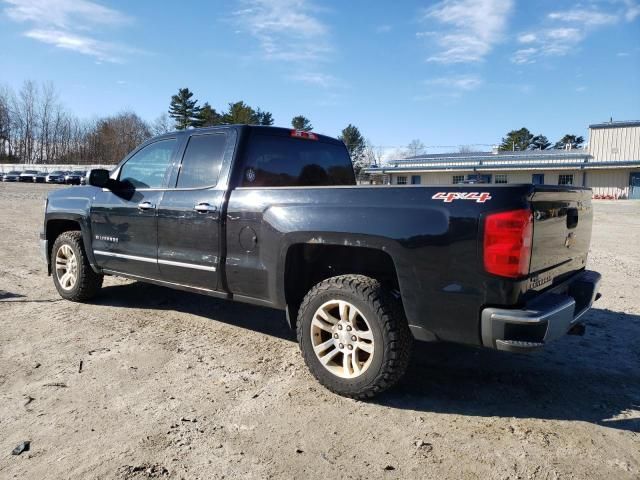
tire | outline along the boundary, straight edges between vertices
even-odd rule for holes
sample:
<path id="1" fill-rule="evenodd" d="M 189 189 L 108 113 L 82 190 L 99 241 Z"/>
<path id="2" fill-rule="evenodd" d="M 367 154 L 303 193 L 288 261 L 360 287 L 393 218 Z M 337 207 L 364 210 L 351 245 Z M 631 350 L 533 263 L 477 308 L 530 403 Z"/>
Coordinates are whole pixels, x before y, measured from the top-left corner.
<path id="1" fill-rule="evenodd" d="M 103 280 L 103 275 L 95 273 L 89 263 L 84 247 L 81 231 L 67 231 L 58 236 L 53 245 L 51 253 L 51 270 L 55 287 L 62 298 L 76 302 L 84 302 L 94 297 L 101 288 Z M 71 272 L 70 276 L 64 277 L 66 272 Z"/>
<path id="2" fill-rule="evenodd" d="M 307 293 L 298 312 L 297 335 L 301 352 L 310 371 L 319 382 L 334 393 L 356 399 L 368 399 L 395 385 L 404 374 L 410 359 L 413 340 L 399 300 L 386 291 L 378 280 L 361 275 L 340 275 L 320 282 Z"/>

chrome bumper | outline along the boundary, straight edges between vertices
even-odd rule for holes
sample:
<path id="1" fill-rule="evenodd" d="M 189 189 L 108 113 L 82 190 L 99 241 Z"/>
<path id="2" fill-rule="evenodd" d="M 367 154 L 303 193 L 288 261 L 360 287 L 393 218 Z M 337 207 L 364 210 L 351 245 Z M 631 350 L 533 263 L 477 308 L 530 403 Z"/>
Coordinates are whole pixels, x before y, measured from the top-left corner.
<path id="1" fill-rule="evenodd" d="M 481 314 L 481 333 L 483 346 L 501 350 L 524 352 L 542 348 L 545 344 L 566 334 L 582 317 L 599 297 L 598 292 L 601 274 L 591 271 L 584 271 L 558 287 L 542 294 L 526 304 L 523 309 L 485 308 Z"/>

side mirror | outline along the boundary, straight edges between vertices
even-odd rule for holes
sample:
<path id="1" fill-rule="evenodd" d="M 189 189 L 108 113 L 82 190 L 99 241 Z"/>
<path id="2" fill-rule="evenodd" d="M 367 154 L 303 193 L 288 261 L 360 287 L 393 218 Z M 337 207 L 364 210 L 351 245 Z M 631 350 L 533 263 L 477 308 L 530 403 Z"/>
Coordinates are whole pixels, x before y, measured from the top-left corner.
<path id="1" fill-rule="evenodd" d="M 105 169 L 93 169 L 89 171 L 86 180 L 87 185 L 89 185 L 101 188 L 107 188 L 110 181 L 110 172 Z"/>

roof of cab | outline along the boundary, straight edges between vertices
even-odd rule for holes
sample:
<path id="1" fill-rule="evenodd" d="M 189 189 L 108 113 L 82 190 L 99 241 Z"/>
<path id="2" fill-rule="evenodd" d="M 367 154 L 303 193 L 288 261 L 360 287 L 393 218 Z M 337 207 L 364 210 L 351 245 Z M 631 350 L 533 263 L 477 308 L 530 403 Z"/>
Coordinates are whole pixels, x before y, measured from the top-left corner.
<path id="1" fill-rule="evenodd" d="M 157 136 L 156 138 L 160 138 L 170 136 L 198 133 L 212 132 L 216 131 L 234 129 L 240 131 L 249 132 L 255 135 L 268 135 L 290 137 L 291 133 L 294 129 L 281 127 L 256 125 L 238 124 L 233 124 L 231 125 L 219 125 L 207 127 L 203 127 L 184 130 L 180 130 L 171 132 Z M 327 143 L 342 144 L 342 142 L 336 138 L 312 132 L 312 133 L 316 135 L 320 141 Z"/>

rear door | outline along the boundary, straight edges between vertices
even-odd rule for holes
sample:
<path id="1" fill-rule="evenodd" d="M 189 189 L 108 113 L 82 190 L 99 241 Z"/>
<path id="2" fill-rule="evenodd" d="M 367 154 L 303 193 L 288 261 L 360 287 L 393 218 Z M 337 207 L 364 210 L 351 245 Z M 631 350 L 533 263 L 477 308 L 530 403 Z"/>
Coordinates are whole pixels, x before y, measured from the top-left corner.
<path id="1" fill-rule="evenodd" d="M 146 145 L 133 154 L 120 168 L 118 175 L 121 187 L 113 191 L 104 188 L 96 194 L 91 206 L 92 246 L 98 265 L 105 269 L 147 278 L 157 278 L 159 274 L 157 259 L 157 209 L 167 184 L 169 174 L 177 144 L 177 138 L 165 138 Z"/>
<path id="2" fill-rule="evenodd" d="M 535 286 L 543 288 L 556 281 L 585 267 L 590 243 L 593 213 L 591 202 L 591 189 L 572 187 L 536 186 L 532 201 L 534 220 L 532 252 L 530 271 Z"/>
<path id="3" fill-rule="evenodd" d="M 218 270 L 221 252 L 220 233 L 221 229 L 220 220 L 226 189 L 226 183 L 220 174 L 223 166 L 228 164 L 233 151 L 232 139 L 236 137 L 233 129 L 193 134 L 189 138 L 177 170 L 172 179 L 172 183 L 176 187 L 165 192 L 158 209 L 158 259 L 159 269 L 163 280 L 184 285 L 210 290 L 216 290 L 218 286 Z"/>

